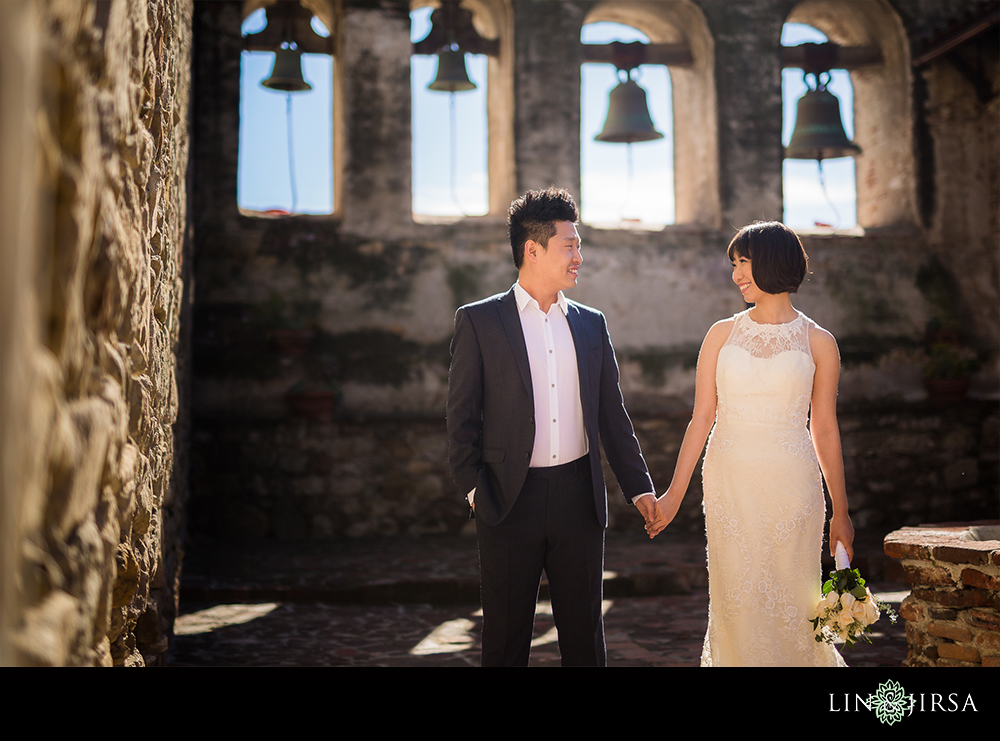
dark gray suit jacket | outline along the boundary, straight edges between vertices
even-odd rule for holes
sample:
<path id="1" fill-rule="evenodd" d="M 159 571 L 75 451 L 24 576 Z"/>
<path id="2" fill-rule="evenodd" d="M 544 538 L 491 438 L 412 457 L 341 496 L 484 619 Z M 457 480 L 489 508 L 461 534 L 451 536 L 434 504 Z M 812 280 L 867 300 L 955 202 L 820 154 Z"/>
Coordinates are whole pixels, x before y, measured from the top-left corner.
<path id="1" fill-rule="evenodd" d="M 463 495 L 475 488 L 476 515 L 487 525 L 497 525 L 507 516 L 525 481 L 534 440 L 535 424 L 530 366 L 513 289 L 461 308 L 456 312 L 447 411 L 450 469 Z M 603 313 L 569 300 L 567 318 L 576 348 L 584 426 L 589 440 L 595 510 L 602 528 L 607 526 L 606 488 L 598 447 L 599 439 L 627 501 L 654 488 L 619 389 L 619 371 Z"/>

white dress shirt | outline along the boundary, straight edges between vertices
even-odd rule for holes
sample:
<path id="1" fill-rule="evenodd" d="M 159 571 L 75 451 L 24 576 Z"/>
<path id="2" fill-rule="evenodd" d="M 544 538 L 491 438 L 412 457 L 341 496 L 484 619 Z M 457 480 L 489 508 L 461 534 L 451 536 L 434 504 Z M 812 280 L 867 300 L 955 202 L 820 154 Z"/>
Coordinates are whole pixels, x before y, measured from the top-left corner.
<path id="1" fill-rule="evenodd" d="M 535 435 L 529 468 L 542 468 L 565 464 L 585 456 L 589 451 L 589 443 L 584 424 L 576 349 L 567 318 L 568 308 L 567 300 L 561 290 L 546 314 L 542 312 L 537 301 L 517 282 L 513 288 L 528 356 L 532 385 L 535 422 Z M 475 488 L 467 494 L 471 506 L 474 500 Z M 648 493 L 633 497 L 633 503 Z"/>
<path id="2" fill-rule="evenodd" d="M 575 344 L 566 318 L 568 307 L 564 294 L 559 292 L 556 302 L 551 305 L 547 313 L 541 311 L 538 303 L 516 282 L 514 290 L 530 366 L 535 417 L 535 436 L 529 467 L 539 468 L 555 466 L 574 461 L 588 453 L 589 447 L 584 424 Z"/>

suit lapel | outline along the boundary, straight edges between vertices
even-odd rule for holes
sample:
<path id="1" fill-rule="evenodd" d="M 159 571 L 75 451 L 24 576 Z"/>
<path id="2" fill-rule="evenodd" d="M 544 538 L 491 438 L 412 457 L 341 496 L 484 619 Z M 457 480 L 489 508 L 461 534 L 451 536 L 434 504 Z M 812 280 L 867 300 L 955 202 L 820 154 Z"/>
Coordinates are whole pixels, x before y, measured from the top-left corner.
<path id="1" fill-rule="evenodd" d="M 567 319 L 574 343 L 576 351 L 581 402 L 585 421 L 589 418 L 591 398 L 590 389 L 590 376 L 588 359 L 589 335 L 587 326 L 578 308 L 574 304 L 568 303 Z"/>
<path id="2" fill-rule="evenodd" d="M 528 355 L 513 288 L 501 300 L 498 308 L 501 320 L 505 331 L 514 357 L 529 397 L 533 399 L 533 393 Z"/>

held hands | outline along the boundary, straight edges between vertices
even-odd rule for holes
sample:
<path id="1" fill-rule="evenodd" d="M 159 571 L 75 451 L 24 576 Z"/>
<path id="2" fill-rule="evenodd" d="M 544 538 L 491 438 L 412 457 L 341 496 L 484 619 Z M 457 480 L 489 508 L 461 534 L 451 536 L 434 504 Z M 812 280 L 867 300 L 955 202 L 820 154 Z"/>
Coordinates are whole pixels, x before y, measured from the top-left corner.
<path id="1" fill-rule="evenodd" d="M 670 524 L 676 515 L 681 503 L 682 497 L 673 496 L 670 489 L 666 493 L 655 501 L 655 505 L 654 510 L 651 516 L 646 516 L 646 530 L 650 538 L 652 539 Z M 651 498 L 647 497 L 648 502 Z"/>
<path id="2" fill-rule="evenodd" d="M 657 514 L 656 499 L 655 495 L 647 495 L 639 498 L 634 502 L 635 506 L 646 522 L 647 531 L 650 522 L 654 520 Z"/>

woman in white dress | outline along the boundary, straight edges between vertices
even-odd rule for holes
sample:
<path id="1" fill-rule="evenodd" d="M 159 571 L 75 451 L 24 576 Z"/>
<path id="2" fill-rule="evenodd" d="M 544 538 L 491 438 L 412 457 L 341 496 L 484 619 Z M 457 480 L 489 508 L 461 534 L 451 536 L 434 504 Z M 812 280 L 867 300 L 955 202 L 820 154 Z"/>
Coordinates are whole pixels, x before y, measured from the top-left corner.
<path id="1" fill-rule="evenodd" d="M 734 282 L 751 308 L 712 326 L 703 343 L 698 360 L 694 411 L 679 453 L 671 485 L 657 503 L 657 517 L 646 526 L 652 538 L 675 517 L 710 432 L 703 470 L 704 505 L 708 543 L 710 606 L 701 666 L 845 666 L 834 646 L 815 641 L 810 619 L 820 596 L 822 542 L 825 514 L 821 470 L 833 505 L 829 539 L 831 556 L 838 540 L 852 557 L 853 527 L 848 511 L 836 403 L 840 364 L 835 338 L 793 307 L 789 295 L 797 290 L 808 269 L 807 257 L 797 236 L 783 224 L 768 221 L 743 227 L 728 247 Z"/>

